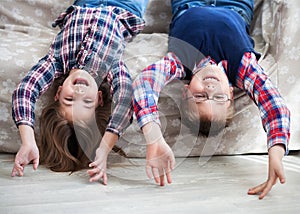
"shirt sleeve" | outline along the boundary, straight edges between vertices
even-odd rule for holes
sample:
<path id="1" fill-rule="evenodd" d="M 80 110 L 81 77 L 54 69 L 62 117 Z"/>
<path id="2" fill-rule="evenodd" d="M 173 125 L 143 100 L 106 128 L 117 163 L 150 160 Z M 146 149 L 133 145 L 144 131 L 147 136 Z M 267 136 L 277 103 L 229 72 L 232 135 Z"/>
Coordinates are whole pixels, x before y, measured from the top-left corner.
<path id="1" fill-rule="evenodd" d="M 159 95 L 165 85 L 175 79 L 179 79 L 183 78 L 185 74 L 183 65 L 176 56 L 172 53 L 167 53 L 166 56 L 157 62 L 145 68 L 136 78 L 133 83 L 133 89 L 134 93 L 133 100 L 134 111 L 137 118 L 138 123 L 141 129 L 145 125 L 150 122 L 155 122 L 160 124 L 158 110 L 158 101 Z"/>
<path id="2" fill-rule="evenodd" d="M 27 74 L 22 80 L 18 86 L 14 91 L 12 97 L 12 116 L 15 123 L 18 127 L 21 123 L 22 124 L 30 126 L 34 129 L 35 116 L 34 112 L 35 106 L 36 101 L 40 95 L 46 91 L 50 86 L 54 79 L 55 75 L 55 67 L 53 61 L 50 57 L 46 56 L 39 61 Z"/>
<path id="3" fill-rule="evenodd" d="M 249 52 L 246 52 L 243 57 L 239 69 L 237 81 L 237 86 L 241 89 L 246 91 L 246 92 L 259 108 L 261 118 L 264 129 L 267 133 L 267 137 L 268 149 L 277 144 L 282 144 L 285 148 L 286 154 L 288 154 L 288 144 L 290 136 L 290 112 L 286 105 L 284 100 L 280 94 L 278 90 L 273 84 L 268 77 L 264 72 L 262 67 L 258 63 L 254 54 Z"/>
<path id="4" fill-rule="evenodd" d="M 129 72 L 122 59 L 115 64 L 113 65 L 112 72 L 109 72 L 107 76 L 108 81 L 112 86 L 112 92 L 113 96 L 112 103 L 112 113 L 108 124 L 106 130 L 116 134 L 120 136 L 131 123 L 132 121 L 133 110 L 132 105 L 132 80 Z"/>

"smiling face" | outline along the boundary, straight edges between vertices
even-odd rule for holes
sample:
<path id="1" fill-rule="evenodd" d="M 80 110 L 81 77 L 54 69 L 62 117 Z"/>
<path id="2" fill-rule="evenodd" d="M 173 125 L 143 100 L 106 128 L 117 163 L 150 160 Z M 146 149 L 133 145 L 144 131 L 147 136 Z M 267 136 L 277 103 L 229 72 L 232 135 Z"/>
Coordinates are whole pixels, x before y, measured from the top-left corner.
<path id="1" fill-rule="evenodd" d="M 196 73 L 193 77 L 189 85 L 186 86 L 190 94 L 187 96 L 192 96 L 196 97 L 200 93 L 206 93 L 210 99 L 205 101 L 194 103 L 189 105 L 193 112 L 198 112 L 198 117 L 204 117 L 210 120 L 226 120 L 227 115 L 227 111 L 230 105 L 230 101 L 224 102 L 217 102 L 212 99 L 211 101 L 212 97 L 221 95 L 225 94 L 229 99 L 233 99 L 233 88 L 229 86 L 228 78 L 221 68 L 215 65 L 211 65 L 209 64 Z"/>
<path id="2" fill-rule="evenodd" d="M 60 105 L 59 109 L 64 118 L 70 122 L 74 122 L 75 120 L 89 122 L 93 117 L 95 113 L 95 110 L 98 106 L 103 104 L 101 91 L 99 91 L 96 83 L 93 77 L 87 72 L 83 70 L 78 69 L 70 70 L 69 76 L 65 80 L 62 86 L 59 86 L 56 94 L 55 99 L 59 101 Z"/>

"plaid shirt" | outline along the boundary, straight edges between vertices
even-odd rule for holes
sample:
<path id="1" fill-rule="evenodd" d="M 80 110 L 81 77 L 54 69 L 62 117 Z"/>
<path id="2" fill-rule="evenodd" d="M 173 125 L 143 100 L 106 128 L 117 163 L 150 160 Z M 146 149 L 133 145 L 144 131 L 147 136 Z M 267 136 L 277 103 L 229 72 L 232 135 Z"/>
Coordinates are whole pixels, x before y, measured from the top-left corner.
<path id="1" fill-rule="evenodd" d="M 256 57 L 254 53 L 246 52 L 243 57 L 240 64 L 236 83 L 238 87 L 246 92 L 259 108 L 262 122 L 264 128 L 267 133 L 268 149 L 276 144 L 283 144 L 286 149 L 286 155 L 288 152 L 288 145 L 290 134 L 290 112 L 286 106 L 282 97 L 264 72 L 262 68 L 257 62 Z M 168 53 L 165 57 L 156 63 L 151 65 L 144 69 L 142 73 L 137 77 L 133 84 L 134 94 L 134 110 L 140 127 L 142 127 L 149 122 L 153 121 L 160 124 L 157 106 L 159 95 L 164 86 L 174 79 L 181 79 L 185 77 L 184 67 L 174 53 Z M 226 61 L 221 61 L 222 65 L 227 65 Z"/>
<path id="2" fill-rule="evenodd" d="M 120 135 L 125 129 L 130 124 L 133 112 L 132 107 L 132 81 L 129 73 L 123 61 L 122 56 L 125 45 L 129 40 L 143 29 L 144 25 L 144 20 L 129 12 L 121 8 L 109 6 L 100 8 L 84 8 L 73 5 L 58 17 L 53 26 L 59 25 L 62 29 L 57 35 L 51 45 L 48 54 L 39 61 L 29 72 L 14 91 L 12 99 L 13 109 L 13 118 L 17 126 L 21 124 L 25 124 L 33 127 L 35 119 L 34 109 L 37 98 L 46 91 L 57 77 L 68 74 L 71 69 L 77 68 L 87 70 L 96 80 L 103 81 L 106 77 L 112 86 L 113 100 L 113 111 L 108 125 L 107 130 Z"/>

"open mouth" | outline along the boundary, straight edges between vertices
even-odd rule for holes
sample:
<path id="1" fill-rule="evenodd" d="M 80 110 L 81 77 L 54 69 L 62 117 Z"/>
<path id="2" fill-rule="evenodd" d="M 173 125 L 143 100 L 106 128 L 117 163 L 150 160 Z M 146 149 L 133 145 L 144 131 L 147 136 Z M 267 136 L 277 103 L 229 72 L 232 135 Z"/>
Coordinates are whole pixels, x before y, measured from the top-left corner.
<path id="1" fill-rule="evenodd" d="M 204 78 L 203 77 L 203 81 L 219 81 L 219 79 L 213 76 L 208 76 Z"/>
<path id="2" fill-rule="evenodd" d="M 80 78 L 76 78 L 78 79 L 75 79 L 73 83 L 74 85 L 78 85 L 89 86 L 88 81 L 84 79 Z"/>

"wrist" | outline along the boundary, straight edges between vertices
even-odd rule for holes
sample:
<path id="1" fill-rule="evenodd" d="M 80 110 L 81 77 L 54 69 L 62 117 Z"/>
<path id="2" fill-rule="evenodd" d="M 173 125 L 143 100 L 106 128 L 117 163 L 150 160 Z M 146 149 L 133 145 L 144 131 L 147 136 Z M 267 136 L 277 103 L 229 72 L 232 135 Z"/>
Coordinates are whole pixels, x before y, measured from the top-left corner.
<path id="1" fill-rule="evenodd" d="M 150 145 L 160 142 L 163 140 L 164 140 L 163 137 L 160 127 L 157 123 L 153 122 L 150 122 L 143 126 L 142 129 L 147 145 L 147 146 Z"/>
<path id="2" fill-rule="evenodd" d="M 112 149 L 116 143 L 118 139 L 118 135 L 108 131 L 107 130 L 104 134 L 104 135 L 99 146 L 99 148 L 103 151 L 108 154 Z"/>
<path id="3" fill-rule="evenodd" d="M 19 125 L 19 127 L 18 127 L 21 139 L 22 145 L 27 145 L 29 146 L 36 145 L 34 133 L 34 131 L 32 127 L 27 125 Z"/>
<path id="4" fill-rule="evenodd" d="M 275 155 L 279 157 L 283 158 L 283 157 L 285 153 L 285 146 L 282 144 L 277 144 L 273 146 L 269 149 L 268 154 L 269 152 L 269 156 L 273 156 Z"/>

